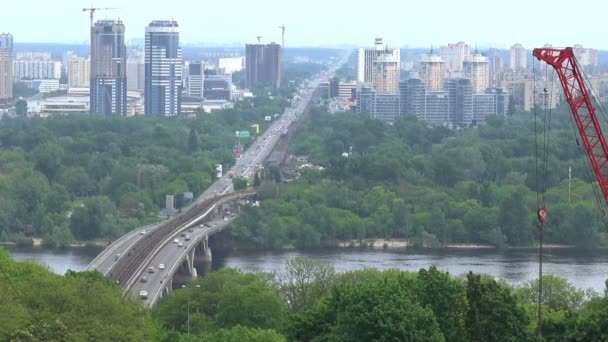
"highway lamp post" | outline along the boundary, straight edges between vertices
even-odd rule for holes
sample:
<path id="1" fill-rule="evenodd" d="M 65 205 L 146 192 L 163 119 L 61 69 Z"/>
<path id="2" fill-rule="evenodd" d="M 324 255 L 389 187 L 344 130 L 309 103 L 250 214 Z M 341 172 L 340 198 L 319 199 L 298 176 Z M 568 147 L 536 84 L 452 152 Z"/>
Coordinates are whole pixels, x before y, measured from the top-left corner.
<path id="1" fill-rule="evenodd" d="M 190 336 L 190 293 L 188 293 L 187 302 L 187 335 Z M 198 285 L 195 285 L 196 288 L 200 288 L 200 285 L 196 284 Z M 187 288 L 187 286 L 186 285 L 182 285 L 182 288 Z"/>

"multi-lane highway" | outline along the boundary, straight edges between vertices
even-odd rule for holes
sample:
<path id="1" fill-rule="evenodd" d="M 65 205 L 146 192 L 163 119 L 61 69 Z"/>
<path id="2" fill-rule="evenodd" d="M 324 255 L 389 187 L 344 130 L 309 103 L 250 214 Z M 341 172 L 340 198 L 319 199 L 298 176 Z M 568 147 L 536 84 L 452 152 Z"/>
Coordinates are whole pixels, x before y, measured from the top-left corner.
<path id="1" fill-rule="evenodd" d="M 253 177 L 255 169 L 259 167 L 272 151 L 282 134 L 287 132 L 293 121 L 298 120 L 305 110 L 320 83 L 332 77 L 337 69 L 345 62 L 346 58 L 339 63 L 330 67 L 327 71 L 308 81 L 299 89 L 298 94 L 292 101 L 291 106 L 287 107 L 282 115 L 261 135 L 255 140 L 249 148 L 226 174 L 213 184 L 188 208 L 180 215 L 157 225 L 142 228 L 126 235 L 107 248 L 102 254 L 92 262 L 88 269 L 95 269 L 110 276 L 125 288 L 141 289 L 152 288 L 155 280 L 160 284 L 162 278 L 158 278 L 162 272 L 149 278 L 147 283 L 141 283 L 141 279 L 151 265 L 156 268 L 162 263 L 170 269 L 163 273 L 168 275 L 171 268 L 178 267 L 187 248 L 177 249 L 173 242 L 175 236 L 191 227 L 193 218 L 212 207 L 216 201 L 233 192 L 231 176 L 249 178 Z M 197 228 L 192 231 L 192 241 L 197 241 L 201 236 L 212 232 Z M 148 296 L 156 296 L 154 292 Z M 152 298 L 152 304 L 157 299 Z"/>
<path id="2" fill-rule="evenodd" d="M 141 300 L 150 306 L 154 305 L 160 297 L 164 288 L 166 287 L 166 282 L 171 282 L 186 255 L 195 247 L 195 241 L 200 241 L 200 239 L 206 235 L 210 235 L 222 229 L 231 223 L 232 218 L 225 219 L 221 218 L 207 222 L 205 226 L 198 225 L 187 230 L 183 234 L 186 236 L 174 236 L 171 243 L 165 245 L 150 261 L 145 269 L 131 288 L 131 297 Z M 141 291 L 145 291 L 146 295 L 145 297 L 140 296 Z M 150 272 L 150 267 L 153 267 L 153 272 Z"/>

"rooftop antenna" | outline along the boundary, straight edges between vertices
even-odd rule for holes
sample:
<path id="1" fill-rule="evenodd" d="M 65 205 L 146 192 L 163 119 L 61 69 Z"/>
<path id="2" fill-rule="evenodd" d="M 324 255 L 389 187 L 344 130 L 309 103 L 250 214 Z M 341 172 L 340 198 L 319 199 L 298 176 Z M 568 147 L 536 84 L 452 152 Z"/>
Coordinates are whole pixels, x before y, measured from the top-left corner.
<path id="1" fill-rule="evenodd" d="M 431 56 L 433 53 L 433 46 L 431 43 L 430 54 Z"/>
<path id="2" fill-rule="evenodd" d="M 257 35 L 258 45 L 261 44 L 261 40 L 262 36 L 259 34 Z"/>

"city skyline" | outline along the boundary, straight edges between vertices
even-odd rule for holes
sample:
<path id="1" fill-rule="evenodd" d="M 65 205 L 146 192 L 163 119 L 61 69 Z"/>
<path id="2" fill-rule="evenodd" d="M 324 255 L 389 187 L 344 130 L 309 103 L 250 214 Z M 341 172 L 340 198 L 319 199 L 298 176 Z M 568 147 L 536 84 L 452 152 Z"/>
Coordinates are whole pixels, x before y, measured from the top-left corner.
<path id="1" fill-rule="evenodd" d="M 542 22 L 539 12 L 546 18 L 562 18 L 565 1 L 560 0 L 550 6 L 543 3 L 526 2 L 522 0 L 512 0 L 497 13 L 487 2 L 476 0 L 461 2 L 444 1 L 428 3 L 404 4 L 394 0 L 386 6 L 394 8 L 380 16 L 373 16 L 365 6 L 348 6 L 348 11 L 343 10 L 348 2 L 341 0 L 328 3 L 317 0 L 311 0 L 307 6 L 301 6 L 295 11 L 292 4 L 275 0 L 267 0 L 262 7 L 254 2 L 236 0 L 229 8 L 222 3 L 206 3 L 204 13 L 215 13 L 201 17 L 198 11 L 192 11 L 192 4 L 183 0 L 175 0 L 170 8 L 164 3 L 147 3 L 142 0 L 132 0 L 126 6 L 115 0 L 95 3 L 95 7 L 119 7 L 115 10 L 95 12 L 95 19 L 121 19 L 128 27 L 126 39 L 143 39 L 146 25 L 153 19 L 172 19 L 180 21 L 183 45 L 206 43 L 226 45 L 255 43 L 257 34 L 261 34 L 263 43 L 281 42 L 280 25 L 286 24 L 285 46 L 365 46 L 377 36 L 382 36 L 391 47 L 425 47 L 457 41 L 465 41 L 473 46 L 507 48 L 517 41 L 529 49 L 541 46 L 548 42 L 556 46 L 570 46 L 578 43 L 590 48 L 608 49 L 608 43 L 603 40 L 601 34 L 591 34 L 580 25 L 533 25 Z M 60 43 L 88 42 L 89 15 L 81 11 L 92 4 L 80 0 L 64 0 L 59 11 L 57 4 L 37 0 L 32 2 L 11 2 L 11 11 L 4 11 L 0 15 L 0 32 L 11 32 L 19 42 Z M 585 22 L 601 22 L 601 11 L 590 11 L 586 17 Z M 272 17 L 264 16 L 264 8 L 273 8 Z M 583 0 L 578 6 L 592 5 L 591 0 Z M 28 17 L 18 16 L 13 13 L 26 13 Z M 408 13 L 426 13 L 429 15 L 413 15 Z M 438 24 L 429 26 L 429 20 Z M 466 8 L 477 8 L 473 12 Z M 59 13 L 55 17 L 48 13 Z M 524 26 L 518 23 L 531 23 Z"/>

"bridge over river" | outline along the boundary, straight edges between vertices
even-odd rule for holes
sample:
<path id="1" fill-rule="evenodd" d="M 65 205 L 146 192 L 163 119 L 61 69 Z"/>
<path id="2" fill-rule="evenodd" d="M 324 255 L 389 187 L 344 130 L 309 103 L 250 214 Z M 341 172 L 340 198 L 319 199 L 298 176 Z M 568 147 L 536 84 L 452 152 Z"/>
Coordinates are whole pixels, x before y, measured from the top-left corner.
<path id="1" fill-rule="evenodd" d="M 215 182 L 189 207 L 179 214 L 163 222 L 134 230 L 114 242 L 92 261 L 86 270 L 97 270 L 117 282 L 124 290 L 127 295 L 140 299 L 149 306 L 154 305 L 163 294 L 195 277 L 197 273 L 197 266 L 211 261 L 211 252 L 208 245 L 209 236 L 224 229 L 236 215 L 241 207 L 251 201 L 255 194 L 254 190 L 233 191 L 231 179 L 226 175 Z M 278 119 L 261 135 L 254 142 L 230 170 L 234 175 L 250 179 L 254 176 L 255 168 L 266 160 L 284 135 L 294 127 L 293 123 L 299 119 L 306 110 L 320 83 L 328 81 L 346 60 L 345 58 L 322 74 L 316 77 L 300 88 L 299 95 Z"/>

